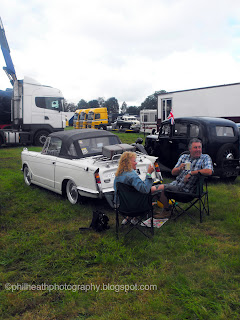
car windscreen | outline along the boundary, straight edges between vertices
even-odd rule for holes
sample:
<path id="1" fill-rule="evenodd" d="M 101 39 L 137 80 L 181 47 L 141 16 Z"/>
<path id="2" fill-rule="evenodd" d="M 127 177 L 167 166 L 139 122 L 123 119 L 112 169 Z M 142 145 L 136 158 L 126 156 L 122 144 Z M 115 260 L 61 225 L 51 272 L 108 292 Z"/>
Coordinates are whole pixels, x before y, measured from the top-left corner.
<path id="1" fill-rule="evenodd" d="M 114 145 L 119 143 L 119 140 L 117 136 L 104 136 L 102 137 L 98 137 L 82 139 L 78 140 L 78 144 L 79 144 L 81 150 L 84 157 L 92 156 L 101 154 L 103 146 Z"/>
<path id="2" fill-rule="evenodd" d="M 56 137 L 47 137 L 46 141 L 44 145 L 41 153 L 44 154 L 54 156 L 59 156 L 59 155 L 61 148 L 62 144 L 62 140 Z"/>
<path id="3" fill-rule="evenodd" d="M 170 130 L 170 125 L 169 123 L 167 124 L 163 124 L 160 129 L 159 136 L 170 136 L 171 128 Z"/>

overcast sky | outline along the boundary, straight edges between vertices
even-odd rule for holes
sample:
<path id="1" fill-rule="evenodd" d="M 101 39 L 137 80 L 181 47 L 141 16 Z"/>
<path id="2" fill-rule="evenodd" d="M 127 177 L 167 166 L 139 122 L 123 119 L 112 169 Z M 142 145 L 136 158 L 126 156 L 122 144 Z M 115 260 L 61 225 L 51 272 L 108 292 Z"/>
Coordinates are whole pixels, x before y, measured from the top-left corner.
<path id="1" fill-rule="evenodd" d="M 41 83 L 60 89 L 67 101 L 77 103 L 80 99 L 91 100 L 103 96 L 105 100 L 111 97 L 118 99 L 119 105 L 124 101 L 130 106 L 134 105 L 139 106 L 147 96 L 159 90 L 171 91 L 240 82 L 240 0 L 94 0 L 0 0 L 0 12 L 18 79 L 29 76 Z M 11 85 L 2 67 L 6 65 L 0 53 L 0 89 L 4 90 Z"/>

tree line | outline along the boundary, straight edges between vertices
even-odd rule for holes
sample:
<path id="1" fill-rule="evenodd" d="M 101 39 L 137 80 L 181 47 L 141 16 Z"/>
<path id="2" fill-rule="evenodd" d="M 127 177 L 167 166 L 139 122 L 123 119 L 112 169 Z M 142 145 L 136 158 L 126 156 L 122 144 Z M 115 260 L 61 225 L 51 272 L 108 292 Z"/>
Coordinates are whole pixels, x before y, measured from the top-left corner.
<path id="1" fill-rule="evenodd" d="M 82 99 L 76 104 L 72 103 L 67 103 L 66 99 L 65 102 L 65 110 L 68 111 L 74 112 L 78 109 L 86 109 L 91 108 L 106 107 L 108 111 L 108 113 L 120 113 L 124 114 L 127 113 L 131 115 L 139 115 L 141 110 L 146 109 L 157 109 L 157 98 L 158 94 L 162 93 L 166 93 L 166 91 L 164 90 L 159 90 L 161 91 L 157 91 L 150 95 L 142 102 L 140 106 L 127 106 L 126 102 L 124 101 L 120 108 L 118 101 L 115 97 L 112 97 L 106 100 L 102 97 L 100 97 L 97 99 L 91 100 L 87 102 L 86 100 Z"/>

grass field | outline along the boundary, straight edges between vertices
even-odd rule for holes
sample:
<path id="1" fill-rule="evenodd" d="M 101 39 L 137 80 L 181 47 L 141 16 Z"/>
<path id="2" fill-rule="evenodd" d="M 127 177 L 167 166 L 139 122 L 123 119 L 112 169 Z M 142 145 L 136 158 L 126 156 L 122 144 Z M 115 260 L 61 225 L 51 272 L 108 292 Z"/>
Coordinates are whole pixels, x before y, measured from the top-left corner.
<path id="1" fill-rule="evenodd" d="M 209 182 L 210 216 L 204 218 L 203 223 L 194 222 L 187 217 L 180 218 L 177 222 L 169 221 L 160 229 L 155 230 L 154 238 L 149 240 L 137 232 L 128 238 L 117 241 L 115 235 L 115 214 L 104 201 L 85 200 L 83 204 L 72 205 L 61 196 L 36 186 L 29 187 L 24 184 L 20 156 L 22 147 L 9 148 L 4 146 L 0 151 L 0 315 L 0 319 L 58 319 L 112 319 L 116 320 L 129 319 L 148 319 L 152 320 L 171 319 L 223 319 L 239 319 L 240 309 L 240 248 L 239 244 L 240 234 L 240 177 L 232 184 L 225 184 L 214 180 Z M 88 227 L 92 217 L 92 211 L 97 208 L 105 212 L 110 217 L 110 229 L 103 233 L 97 233 L 93 231 L 79 231 L 79 227 Z M 120 134 L 123 143 L 133 142 L 139 134 Z M 41 148 L 29 147 L 34 151 Z"/>

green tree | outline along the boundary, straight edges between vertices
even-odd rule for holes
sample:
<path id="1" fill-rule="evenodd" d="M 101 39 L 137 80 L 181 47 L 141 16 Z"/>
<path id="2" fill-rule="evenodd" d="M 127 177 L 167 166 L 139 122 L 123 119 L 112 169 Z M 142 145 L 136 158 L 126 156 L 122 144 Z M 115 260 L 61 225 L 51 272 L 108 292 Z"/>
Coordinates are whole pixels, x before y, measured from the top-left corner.
<path id="1" fill-rule="evenodd" d="M 141 111 L 143 109 L 157 109 L 157 98 L 158 94 L 162 93 L 166 93 L 166 91 L 164 90 L 159 90 L 161 91 L 157 91 L 153 94 L 148 96 L 141 105 L 140 107 Z"/>
<path id="2" fill-rule="evenodd" d="M 119 113 L 119 107 L 118 100 L 114 97 L 110 97 L 112 98 L 107 99 L 105 103 L 105 107 L 107 107 L 108 113 Z"/>
<path id="3" fill-rule="evenodd" d="M 64 110 L 67 112 L 75 112 L 77 108 L 77 106 L 73 103 L 70 102 L 70 103 L 66 101 L 68 100 L 64 99 Z"/>
<path id="4" fill-rule="evenodd" d="M 141 110 L 144 109 L 157 109 L 157 96 L 153 94 L 149 96 L 148 96 L 141 105 Z"/>
<path id="5" fill-rule="evenodd" d="M 89 108 L 98 108 L 99 106 L 98 100 L 94 99 L 96 100 L 92 100 L 88 102 Z"/>
<path id="6" fill-rule="evenodd" d="M 127 113 L 130 115 L 139 115 L 140 113 L 140 107 L 132 106 L 131 106 L 127 108 Z"/>
<path id="7" fill-rule="evenodd" d="M 84 109 L 88 108 L 88 104 L 87 101 L 86 101 L 83 99 L 81 99 L 78 103 L 77 105 L 78 109 Z"/>
<path id="8" fill-rule="evenodd" d="M 99 107 L 105 107 L 105 99 L 103 97 L 99 97 L 98 100 Z"/>
<path id="9" fill-rule="evenodd" d="M 127 109 L 127 105 L 125 101 L 122 103 L 121 109 L 121 113 L 124 114 L 126 113 Z"/>

